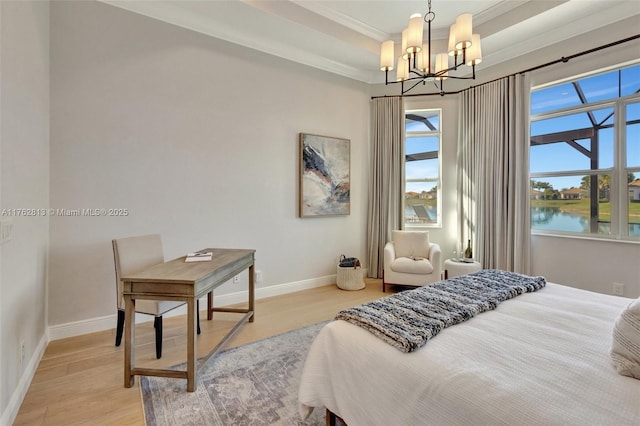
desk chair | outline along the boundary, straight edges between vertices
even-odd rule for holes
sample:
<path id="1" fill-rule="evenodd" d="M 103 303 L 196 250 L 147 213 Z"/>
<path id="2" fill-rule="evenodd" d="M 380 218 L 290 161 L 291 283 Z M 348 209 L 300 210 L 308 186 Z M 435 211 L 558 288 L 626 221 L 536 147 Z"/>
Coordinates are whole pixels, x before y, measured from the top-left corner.
<path id="1" fill-rule="evenodd" d="M 112 240 L 116 276 L 117 296 L 117 325 L 115 346 L 120 346 L 125 322 L 125 306 L 123 292 L 123 283 L 120 277 L 135 273 L 157 264 L 164 263 L 163 247 L 160 234 L 145 235 Z M 185 304 L 185 302 L 150 300 L 135 299 L 135 312 L 154 315 L 154 321 L 156 344 L 156 357 L 161 359 L 162 347 L 162 315 L 171 310 Z M 199 300 L 197 306 L 197 333 L 200 334 L 199 310 Z"/>

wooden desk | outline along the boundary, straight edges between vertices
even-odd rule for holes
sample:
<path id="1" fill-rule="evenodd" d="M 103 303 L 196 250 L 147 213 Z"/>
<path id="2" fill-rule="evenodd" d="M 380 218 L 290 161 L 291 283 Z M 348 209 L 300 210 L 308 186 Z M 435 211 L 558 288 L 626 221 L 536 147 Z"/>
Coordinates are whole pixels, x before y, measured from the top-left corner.
<path id="1" fill-rule="evenodd" d="M 213 251 L 213 257 L 211 261 L 184 263 L 185 256 L 152 267 L 140 272 L 123 277 L 125 306 L 125 333 L 124 380 L 125 387 L 132 387 L 135 381 L 135 375 L 145 375 L 187 379 L 187 392 L 195 391 L 197 383 L 197 371 L 217 352 L 221 349 L 245 321 L 254 322 L 254 249 L 222 249 L 208 248 L 199 251 Z M 187 371 L 181 371 L 145 368 L 135 368 L 135 299 L 184 301 L 187 305 Z M 210 320 L 213 311 L 246 313 L 223 339 L 204 357 L 198 360 L 196 333 L 197 326 L 196 301 L 205 294 L 209 294 L 207 310 L 207 316 Z M 213 308 L 210 292 L 249 267 L 248 291 L 248 309 L 222 308 Z"/>

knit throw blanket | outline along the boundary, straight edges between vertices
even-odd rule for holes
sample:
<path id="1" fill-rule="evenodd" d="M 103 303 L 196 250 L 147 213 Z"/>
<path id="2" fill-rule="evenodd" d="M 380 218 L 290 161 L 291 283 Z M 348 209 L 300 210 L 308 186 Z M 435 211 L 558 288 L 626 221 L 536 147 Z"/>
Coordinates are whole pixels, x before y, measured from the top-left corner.
<path id="1" fill-rule="evenodd" d="M 339 312 L 335 318 L 350 322 L 367 330 L 389 344 L 404 352 L 412 352 L 423 346 L 444 328 L 463 322 L 482 312 L 495 309 L 499 303 L 524 293 L 537 291 L 545 286 L 547 281 L 542 277 L 535 277 L 499 270 L 483 270 L 479 272 L 438 282 L 434 284 L 403 292 Z"/>

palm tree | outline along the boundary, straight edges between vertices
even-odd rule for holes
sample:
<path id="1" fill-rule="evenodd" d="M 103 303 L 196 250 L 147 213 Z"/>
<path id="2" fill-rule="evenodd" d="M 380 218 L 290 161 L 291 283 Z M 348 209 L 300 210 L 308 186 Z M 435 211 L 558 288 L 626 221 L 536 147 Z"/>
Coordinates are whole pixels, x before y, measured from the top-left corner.
<path id="1" fill-rule="evenodd" d="M 609 199 L 610 179 L 610 175 L 604 174 L 599 176 L 598 184 L 599 194 L 599 198 L 603 199 L 606 201 L 610 200 Z"/>
<path id="2" fill-rule="evenodd" d="M 587 175 L 582 177 L 580 187 L 582 189 L 588 191 L 590 190 L 590 175 Z"/>

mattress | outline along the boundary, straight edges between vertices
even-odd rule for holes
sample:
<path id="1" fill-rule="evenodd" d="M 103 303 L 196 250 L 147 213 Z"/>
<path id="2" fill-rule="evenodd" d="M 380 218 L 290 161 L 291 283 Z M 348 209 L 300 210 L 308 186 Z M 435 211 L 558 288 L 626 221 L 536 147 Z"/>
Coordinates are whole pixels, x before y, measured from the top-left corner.
<path id="1" fill-rule="evenodd" d="M 612 365 L 609 354 L 614 320 L 632 300 L 549 283 L 546 288 L 502 303 L 495 310 L 483 313 L 463 323 L 447 328 L 414 353 L 403 353 L 363 329 L 343 321 L 333 321 L 322 329 L 312 344 L 304 366 L 299 393 L 300 414 L 305 418 L 314 407 L 327 408 L 345 420 L 350 426 L 369 425 L 640 425 L 640 380 L 618 375 Z"/>

